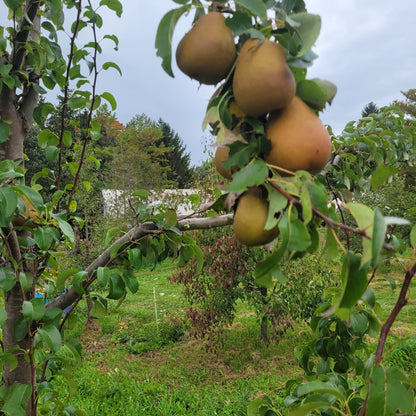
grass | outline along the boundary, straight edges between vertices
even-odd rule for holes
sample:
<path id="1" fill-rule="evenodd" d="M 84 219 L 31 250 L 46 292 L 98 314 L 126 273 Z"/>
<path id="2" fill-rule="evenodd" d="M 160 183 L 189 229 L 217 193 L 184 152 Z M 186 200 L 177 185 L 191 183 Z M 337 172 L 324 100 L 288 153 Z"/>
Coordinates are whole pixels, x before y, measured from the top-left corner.
<path id="1" fill-rule="evenodd" d="M 75 376 L 78 381 L 78 390 L 70 400 L 71 404 L 79 406 L 88 415 L 158 415 L 162 416 L 185 415 L 247 415 L 247 404 L 254 398 L 263 395 L 272 396 L 283 409 L 284 385 L 287 380 L 302 375 L 293 353 L 295 347 L 303 344 L 309 338 L 307 325 L 298 324 L 272 343 L 265 345 L 260 342 L 260 329 L 254 313 L 241 303 L 235 324 L 221 332 L 217 343 L 201 340 L 189 339 L 186 334 L 186 322 L 182 319 L 186 303 L 180 293 L 180 287 L 167 283 L 167 277 L 173 272 L 173 265 L 167 262 L 153 271 L 148 270 L 139 274 L 139 291 L 135 294 L 129 294 L 120 306 L 114 300 L 109 306 L 109 314 L 90 323 L 83 322 L 83 331 L 77 330 L 84 348 L 83 365 L 75 370 Z M 389 341 L 388 361 L 400 365 L 410 371 L 416 371 L 416 360 L 409 359 L 409 354 L 415 356 L 416 342 L 408 342 L 405 347 L 395 347 L 395 340 L 413 336 L 415 329 L 414 318 L 415 304 L 404 309 L 393 329 L 393 336 Z M 392 276 L 398 285 L 402 277 L 395 268 L 378 274 L 372 284 L 377 290 L 378 301 L 385 317 L 398 296 L 398 288 L 394 290 L 384 277 L 385 272 Z M 57 377 L 55 382 L 67 394 L 63 381 Z M 410 297 L 414 299 L 416 295 L 416 286 L 412 284 Z M 155 299 L 158 319 L 156 323 Z"/>

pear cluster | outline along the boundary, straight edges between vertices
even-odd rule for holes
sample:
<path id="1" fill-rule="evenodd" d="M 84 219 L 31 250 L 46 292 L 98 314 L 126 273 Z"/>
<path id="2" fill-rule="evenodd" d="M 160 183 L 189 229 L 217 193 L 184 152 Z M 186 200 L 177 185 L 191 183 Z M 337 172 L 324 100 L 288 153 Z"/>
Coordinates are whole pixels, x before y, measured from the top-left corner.
<path id="1" fill-rule="evenodd" d="M 214 85 L 226 78 L 232 85 L 233 96 L 232 105 L 239 110 L 240 118 L 249 117 L 259 119 L 265 126 L 265 135 L 271 142 L 271 151 L 263 156 L 267 163 L 278 170 L 281 175 L 287 175 L 302 169 L 316 175 L 321 171 L 330 158 L 331 142 L 328 131 L 317 116 L 296 94 L 296 80 L 286 60 L 285 51 L 280 44 L 268 39 L 262 40 L 251 38 L 245 41 L 238 54 L 231 29 L 226 25 L 224 16 L 217 12 L 210 12 L 199 19 L 179 43 L 176 53 L 177 66 L 187 75 L 203 84 Z M 278 229 L 264 230 L 268 216 L 269 204 L 260 187 L 248 189 L 237 201 L 234 219 L 234 233 L 238 241 L 248 246 L 263 245 L 277 237 Z M 224 169 L 223 162 L 229 159 L 229 146 L 217 147 L 214 161 L 218 172 L 225 178 L 230 180 L 237 169 Z"/>

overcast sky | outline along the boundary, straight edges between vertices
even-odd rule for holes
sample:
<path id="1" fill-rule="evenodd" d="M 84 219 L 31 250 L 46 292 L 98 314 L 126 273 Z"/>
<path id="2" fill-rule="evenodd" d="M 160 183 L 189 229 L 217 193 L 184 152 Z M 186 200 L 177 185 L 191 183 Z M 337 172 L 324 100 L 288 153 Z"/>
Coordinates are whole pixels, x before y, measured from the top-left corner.
<path id="1" fill-rule="evenodd" d="M 310 0 L 306 0 L 308 11 L 320 15 L 322 19 L 321 33 L 313 51 L 320 55 L 308 72 L 308 78 L 318 78 L 330 80 L 338 86 L 338 92 L 332 104 L 320 115 L 323 122 L 332 126 L 336 134 L 340 133 L 347 122 L 358 119 L 364 106 L 372 100 L 380 107 L 402 97 L 400 92 L 416 87 L 416 0 Z M 121 19 L 103 12 L 105 33 L 115 34 L 120 40 L 119 51 L 113 51 L 111 42 L 107 43 L 105 59 L 117 62 L 123 73 L 121 78 L 115 70 L 110 69 L 103 74 L 98 85 L 99 92 L 109 91 L 116 97 L 118 104 L 116 114 L 121 123 L 127 123 L 134 115 L 143 113 L 155 120 L 162 118 L 179 134 L 191 156 L 192 164 L 198 165 L 205 158 L 203 137 L 209 138 L 209 132 L 202 132 L 202 122 L 208 101 L 216 87 L 200 86 L 181 73 L 173 62 L 174 79 L 170 77 L 161 69 L 161 60 L 156 54 L 154 43 L 158 23 L 165 13 L 179 5 L 171 0 L 123 0 L 123 14 Z M 179 21 L 173 37 L 174 47 L 190 26 L 190 19 L 185 17 Z"/>
<path id="2" fill-rule="evenodd" d="M 332 104 L 320 115 L 323 122 L 332 126 L 336 133 L 340 133 L 347 122 L 359 118 L 363 107 L 372 100 L 380 107 L 402 97 L 400 92 L 416 87 L 416 0 L 347 0 L 306 0 L 308 12 L 318 14 L 322 17 L 321 33 L 313 50 L 320 56 L 308 71 L 308 78 L 320 78 L 330 80 L 338 86 L 338 93 Z M 178 70 L 175 63 L 173 67 L 175 78 L 170 77 L 161 69 L 161 59 L 155 56 L 154 39 L 158 23 L 167 11 L 178 6 L 171 0 L 160 0 L 146 1 L 129 0 L 124 2 L 123 16 L 112 23 L 111 30 L 120 38 L 120 49 L 114 57 L 122 68 L 123 77 L 119 79 L 114 72 L 111 83 L 105 86 L 116 96 L 118 102 L 117 115 L 121 122 L 126 122 L 135 114 L 144 113 L 155 119 L 161 118 L 170 124 L 183 140 L 194 164 L 198 164 L 205 157 L 203 139 L 209 137 L 208 132 L 203 132 L 201 126 L 208 101 L 215 88 L 204 86 L 199 87 L 198 83 L 189 79 Z M 173 44 L 177 44 L 190 25 L 189 19 L 182 18 L 174 33 Z"/>

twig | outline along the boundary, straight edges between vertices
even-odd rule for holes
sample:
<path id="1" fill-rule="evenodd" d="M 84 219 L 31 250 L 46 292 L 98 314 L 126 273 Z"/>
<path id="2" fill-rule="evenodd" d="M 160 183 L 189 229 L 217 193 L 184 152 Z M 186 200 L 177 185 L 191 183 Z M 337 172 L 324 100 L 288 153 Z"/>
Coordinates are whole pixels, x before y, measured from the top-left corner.
<path id="1" fill-rule="evenodd" d="M 62 169 L 63 141 L 63 137 L 65 129 L 65 115 L 68 101 L 70 72 L 71 67 L 74 54 L 75 40 L 78 34 L 78 29 L 81 16 L 82 6 L 82 0 L 79 0 L 76 20 L 74 29 L 70 41 L 70 49 L 66 73 L 63 102 L 61 112 L 61 128 L 59 140 L 58 172 L 56 182 L 57 190 L 59 190 L 61 185 Z M 57 203 L 57 210 L 59 210 L 59 200 Z"/>
<path id="2" fill-rule="evenodd" d="M 406 271 L 403 284 L 399 295 L 396 303 L 386 321 L 381 328 L 377 347 L 375 356 L 374 365 L 379 365 L 381 362 L 383 357 L 383 353 L 386 341 L 391 328 L 401 310 L 407 303 L 406 296 L 410 286 L 411 281 L 414 276 L 416 272 L 416 263 L 414 263 L 412 267 Z M 366 398 L 358 416 L 365 416 L 367 408 L 369 394 L 368 392 Z"/>

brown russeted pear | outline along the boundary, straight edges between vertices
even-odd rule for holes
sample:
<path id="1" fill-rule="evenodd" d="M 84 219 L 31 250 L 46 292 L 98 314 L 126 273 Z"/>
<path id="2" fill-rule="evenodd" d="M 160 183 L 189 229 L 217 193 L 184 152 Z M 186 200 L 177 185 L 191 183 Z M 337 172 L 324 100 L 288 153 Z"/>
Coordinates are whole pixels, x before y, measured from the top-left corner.
<path id="1" fill-rule="evenodd" d="M 27 198 L 25 195 L 21 195 L 20 197 L 23 201 L 25 205 L 25 210 L 24 214 L 21 212 L 16 216 L 12 218 L 12 224 L 15 226 L 22 226 L 24 225 L 35 229 L 38 224 L 39 219 L 42 217 L 33 205 Z"/>
<path id="2" fill-rule="evenodd" d="M 214 158 L 214 163 L 217 170 L 220 175 L 225 178 L 231 180 L 232 178 L 232 173 L 231 169 L 227 169 L 221 164 L 225 161 L 229 159 L 229 153 L 230 149 L 229 146 L 226 145 L 217 147 Z"/>
<path id="3" fill-rule="evenodd" d="M 315 114 L 299 97 L 295 97 L 288 106 L 281 110 L 273 112 L 270 114 L 266 127 L 266 137 L 271 140 L 272 145 L 270 153 L 264 157 L 266 162 L 290 171 L 304 170 L 314 174 L 319 173 L 327 163 L 330 157 L 331 151 L 331 141 L 330 136 L 326 128 Z"/>
<path id="4" fill-rule="evenodd" d="M 263 198 L 261 188 L 257 187 L 251 187 L 239 198 L 234 216 L 233 225 L 233 230 L 235 238 L 242 244 L 249 246 L 257 246 L 269 243 L 277 237 L 279 233 L 278 225 L 269 231 L 264 229 L 267 221 L 269 209 L 269 202 Z"/>
<path id="5" fill-rule="evenodd" d="M 233 80 L 233 90 L 236 103 L 247 116 L 258 117 L 274 110 L 280 109 L 288 105 L 295 95 L 296 91 L 296 83 L 293 75 L 287 63 L 284 51 L 281 45 L 267 39 L 260 43 L 259 39 L 248 39 L 243 45 L 237 58 Z"/>
<path id="6" fill-rule="evenodd" d="M 178 67 L 187 75 L 203 84 L 212 85 L 216 84 L 225 78 L 230 71 L 234 63 L 236 56 L 236 49 L 232 32 L 225 22 L 225 18 L 220 12 L 210 12 L 198 19 L 190 30 L 181 40 L 178 45 L 176 52 L 176 59 Z"/>

